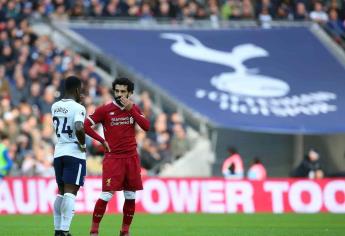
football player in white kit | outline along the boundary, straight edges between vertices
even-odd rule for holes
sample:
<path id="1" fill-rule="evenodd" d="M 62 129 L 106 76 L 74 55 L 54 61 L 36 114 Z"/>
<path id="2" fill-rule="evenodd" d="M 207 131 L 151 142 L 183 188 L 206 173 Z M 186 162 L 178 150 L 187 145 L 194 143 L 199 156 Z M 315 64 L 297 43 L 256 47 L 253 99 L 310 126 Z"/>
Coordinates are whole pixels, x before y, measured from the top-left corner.
<path id="1" fill-rule="evenodd" d="M 81 100 L 81 80 L 75 76 L 69 76 L 65 81 L 65 93 L 64 98 L 58 101 L 53 104 L 51 110 L 57 141 L 54 153 L 54 167 L 58 188 L 58 192 L 54 204 L 54 220 L 55 236 L 71 236 L 69 230 L 72 219 L 74 215 L 75 199 L 80 186 L 83 186 L 86 172 L 86 163 L 84 121 L 86 113 L 85 107 L 79 103 Z"/>

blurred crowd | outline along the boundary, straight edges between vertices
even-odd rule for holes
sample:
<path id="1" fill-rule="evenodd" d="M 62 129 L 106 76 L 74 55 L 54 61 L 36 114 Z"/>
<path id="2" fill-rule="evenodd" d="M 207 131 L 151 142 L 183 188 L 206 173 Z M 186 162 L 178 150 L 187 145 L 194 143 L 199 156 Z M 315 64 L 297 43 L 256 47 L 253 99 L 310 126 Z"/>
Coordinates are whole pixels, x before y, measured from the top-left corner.
<path id="1" fill-rule="evenodd" d="M 54 146 L 56 139 L 52 123 L 52 118 L 50 113 L 51 105 L 61 96 L 64 78 L 72 74 L 77 75 L 83 82 L 84 105 L 86 106 L 88 114 L 92 113 L 99 104 L 110 102 L 112 98 L 110 88 L 104 84 L 93 63 L 82 63 L 81 56 L 71 50 L 57 47 L 48 36 L 40 36 L 34 33 L 26 17 L 32 13 L 27 11 L 28 5 L 37 7 L 33 0 L 22 5 L 23 1 L 0 1 L 0 125 L 1 163 L 0 170 L 7 168 L 8 156 L 11 160 L 11 169 L 8 174 L 12 176 L 51 176 L 55 174 L 52 166 Z M 181 116 L 177 113 L 153 112 L 153 103 L 148 92 L 142 91 L 133 97 L 140 105 L 146 115 L 150 117 L 152 130 L 148 133 L 138 131 L 138 147 L 143 159 L 143 168 L 153 175 L 158 173 L 163 164 L 173 162 L 190 149 L 186 136 L 185 127 Z M 88 156 L 88 175 L 98 175 L 101 171 L 102 151 L 99 144 L 87 138 Z M 38 5 L 50 3 L 50 1 L 38 1 Z M 55 9 L 52 4 L 51 10 Z"/>
<path id="2" fill-rule="evenodd" d="M 191 22 L 197 19 L 214 19 L 218 20 L 253 19 L 261 23 L 263 27 L 269 27 L 269 22 L 275 19 L 290 20 L 311 20 L 327 26 L 331 33 L 337 41 L 341 41 L 344 37 L 345 0 L 337 0 L 320 1 L 312 0 L 225 0 L 221 1 L 213 0 L 146 0 L 139 1 L 131 0 L 0 0 L 0 132 L 9 137 L 8 148 L 8 155 L 13 162 L 10 175 L 16 176 L 25 175 L 53 176 L 54 172 L 52 167 L 53 153 L 53 147 L 56 140 L 52 124 L 50 110 L 51 104 L 61 97 L 63 82 L 65 77 L 72 74 L 79 76 L 83 80 L 85 98 L 84 103 L 89 114 L 93 112 L 97 105 L 111 101 L 112 97 L 109 87 L 104 85 L 100 76 L 92 63 L 82 63 L 81 56 L 72 50 L 57 47 L 49 37 L 36 35 L 30 26 L 28 18 L 49 18 L 53 20 L 65 20 L 75 17 L 83 18 L 94 17 L 132 18 L 143 20 L 167 19 L 172 22 L 179 21 Z M 132 98 L 141 106 L 146 116 L 150 117 L 152 129 L 147 133 L 137 130 L 138 149 L 141 155 L 143 169 L 150 175 L 158 174 L 164 165 L 178 159 L 192 148 L 186 132 L 186 126 L 181 116 L 175 112 L 168 112 L 156 111 L 149 93 L 145 91 L 141 91 Z M 101 146 L 88 138 L 88 174 L 97 176 L 101 171 L 102 153 Z"/>
<path id="3" fill-rule="evenodd" d="M 33 0 L 29 1 L 21 0 L 0 0 L 0 18 L 12 17 L 17 19 L 25 17 L 30 15 L 36 18 L 47 17 L 60 20 L 76 17 L 82 18 L 89 17 L 108 17 L 112 18 L 127 17 L 148 19 L 153 18 L 161 18 L 182 20 L 187 19 L 206 19 L 211 16 L 215 16 L 225 20 L 230 19 L 259 19 L 263 16 L 267 16 L 273 19 L 304 20 L 327 21 L 335 16 L 331 16 L 337 14 L 340 20 L 344 20 L 344 0 Z"/>
<path id="4" fill-rule="evenodd" d="M 0 0 L 0 29 L 4 27 L 9 18 L 19 21 L 29 16 L 35 19 L 49 19 L 57 21 L 72 19 L 134 19 L 143 22 L 154 22 L 158 20 L 163 20 L 173 23 L 180 22 L 188 24 L 192 24 L 196 20 L 211 20 L 213 27 L 218 27 L 221 20 L 256 20 L 263 28 L 270 28 L 272 20 L 313 21 L 325 26 L 329 34 L 339 43 L 345 38 L 344 34 L 345 4 L 345 0 L 33 0 L 29 1 L 23 0 Z"/>
<path id="5" fill-rule="evenodd" d="M 17 20 L 30 16 L 36 18 L 47 17 L 61 20 L 71 18 L 101 17 L 118 18 L 141 18 L 145 19 L 156 18 L 161 18 L 181 20 L 190 19 L 206 19 L 213 16 L 226 20 L 231 19 L 259 19 L 265 16 L 274 19 L 299 20 L 313 20 L 321 22 L 326 22 L 337 17 L 341 20 L 344 20 L 345 14 L 344 10 L 345 4 L 345 0 L 33 0 L 29 1 L 21 0 L 0 0 L 0 21 L 10 18 L 14 18 Z"/>

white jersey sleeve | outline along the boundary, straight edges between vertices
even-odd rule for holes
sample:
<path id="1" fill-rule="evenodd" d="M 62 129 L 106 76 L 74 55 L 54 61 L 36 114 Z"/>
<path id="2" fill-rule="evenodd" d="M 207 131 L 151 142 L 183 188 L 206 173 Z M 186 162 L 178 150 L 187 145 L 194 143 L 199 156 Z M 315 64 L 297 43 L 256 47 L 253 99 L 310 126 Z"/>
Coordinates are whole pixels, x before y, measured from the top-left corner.
<path id="1" fill-rule="evenodd" d="M 84 122 L 84 121 L 86 117 L 86 111 L 85 107 L 79 104 L 80 106 L 76 108 L 74 119 L 74 122 L 78 122 L 79 121 Z"/>
<path id="2" fill-rule="evenodd" d="M 77 136 L 76 138 L 75 122 L 79 121 L 84 122 L 86 115 L 86 111 L 85 107 L 71 99 L 63 99 L 53 104 L 51 109 L 53 122 L 57 138 L 57 142 L 55 148 L 54 157 L 65 156 L 71 156 L 76 157 L 81 159 L 85 159 L 86 155 L 79 149 Z"/>

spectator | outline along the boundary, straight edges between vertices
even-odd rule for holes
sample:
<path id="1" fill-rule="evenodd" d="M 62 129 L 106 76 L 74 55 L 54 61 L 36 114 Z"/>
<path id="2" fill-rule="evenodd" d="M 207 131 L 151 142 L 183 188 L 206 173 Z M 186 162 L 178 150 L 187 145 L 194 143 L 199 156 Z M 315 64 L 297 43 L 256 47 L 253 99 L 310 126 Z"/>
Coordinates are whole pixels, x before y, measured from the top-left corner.
<path id="1" fill-rule="evenodd" d="M 7 176 L 11 168 L 13 163 L 11 158 L 9 155 L 9 151 L 8 151 L 10 143 L 9 142 L 9 138 L 7 134 L 1 133 L 0 136 L 0 180 L 6 176 Z"/>
<path id="2" fill-rule="evenodd" d="M 333 35 L 334 39 L 338 42 L 339 42 L 343 39 L 345 39 L 345 30 L 344 25 L 338 17 L 338 13 L 336 9 L 331 9 L 329 13 L 329 20 L 327 23 L 328 28 L 330 29 Z"/>
<path id="3" fill-rule="evenodd" d="M 310 14 L 310 19 L 315 22 L 317 23 L 324 24 L 328 21 L 328 17 L 327 13 L 323 10 L 323 6 L 321 2 L 317 1 L 314 5 L 314 9 Z"/>
<path id="4" fill-rule="evenodd" d="M 226 1 L 225 1 L 221 8 L 221 15 L 224 20 L 227 20 L 231 18 L 232 14 L 232 9 L 234 4 L 234 0 L 228 0 Z"/>
<path id="5" fill-rule="evenodd" d="M 19 105 L 21 101 L 26 99 L 27 97 L 28 99 L 28 90 L 26 81 L 22 73 L 20 72 L 16 72 L 15 75 L 15 83 L 13 86 L 12 84 L 10 89 L 11 97 L 11 104 L 15 107 Z"/>
<path id="6" fill-rule="evenodd" d="M 271 28 L 272 17 L 269 13 L 267 8 L 263 8 L 260 14 L 259 15 L 259 21 L 262 28 L 267 29 Z"/>
<path id="7" fill-rule="evenodd" d="M 17 148 L 16 149 L 16 153 L 14 161 L 18 169 L 21 169 L 24 161 L 28 155 L 32 153 L 30 136 L 28 134 L 22 133 L 21 134 L 17 136 L 16 144 Z"/>
<path id="8" fill-rule="evenodd" d="M 329 1 L 325 1 L 325 3 L 326 9 L 331 10 L 331 9 L 335 9 L 337 12 L 340 18 L 344 18 L 344 13 L 343 8 L 345 5 L 344 6 L 344 1 L 342 0 L 327 0 Z"/>
<path id="9" fill-rule="evenodd" d="M 46 87 L 44 91 L 43 99 L 40 104 L 40 108 L 43 115 L 44 114 L 50 113 L 50 109 L 55 100 L 55 93 L 56 91 L 54 87 L 50 85 L 51 86 Z"/>
<path id="10" fill-rule="evenodd" d="M 321 167 L 319 159 L 319 153 L 313 149 L 309 149 L 308 153 L 300 164 L 292 173 L 292 177 L 301 177 L 315 179 L 323 178 L 324 174 L 324 173 Z"/>
<path id="11" fill-rule="evenodd" d="M 309 18 L 307 10 L 306 12 L 306 7 L 304 3 L 302 2 L 298 2 L 296 5 L 294 17 L 294 19 L 299 21 L 308 20 Z"/>
<path id="12" fill-rule="evenodd" d="M 11 72 L 13 72 L 15 63 L 16 63 L 15 52 L 14 53 L 12 46 L 8 44 L 4 44 L 2 48 L 2 52 L 0 55 L 0 63 L 1 65 L 5 65 L 6 71 Z"/>
<path id="13" fill-rule="evenodd" d="M 265 168 L 261 161 L 258 157 L 255 157 L 253 160 L 251 165 L 247 173 L 247 178 L 251 180 L 262 180 L 266 179 L 267 175 L 266 169 Z"/>
<path id="14" fill-rule="evenodd" d="M 229 155 L 227 159 L 223 162 L 222 168 L 222 172 L 224 176 L 224 177 L 229 178 L 238 179 L 242 179 L 244 176 L 244 171 L 243 162 L 241 157 L 237 151 L 236 148 L 232 147 L 231 147 L 229 148 L 228 149 Z"/>
<path id="15" fill-rule="evenodd" d="M 220 15 L 219 8 L 218 4 L 216 0 L 209 0 L 208 3 L 210 19 L 211 23 L 213 28 L 218 28 L 219 26 Z"/>
<path id="16" fill-rule="evenodd" d="M 30 87 L 30 95 L 27 99 L 27 102 L 33 107 L 34 107 L 38 108 L 40 104 L 41 96 L 41 85 L 40 83 L 35 81 L 35 82 L 32 83 Z"/>
<path id="17" fill-rule="evenodd" d="M 162 112 L 158 114 L 155 121 L 154 120 L 154 124 L 153 128 L 155 129 L 149 131 L 148 136 L 151 139 L 155 142 L 158 143 L 161 135 L 165 132 L 168 131 L 168 127 L 167 114 L 163 112 Z"/>
<path id="18" fill-rule="evenodd" d="M 53 154 L 54 154 L 54 150 L 53 146 L 44 142 L 42 143 L 35 146 L 37 146 L 35 152 L 36 156 L 35 159 L 37 160 L 35 164 L 35 175 L 37 176 L 50 177 L 55 176 L 55 174 L 54 169 L 52 165 L 54 157 Z"/>
<path id="19" fill-rule="evenodd" d="M 265 12 L 268 12 L 264 14 L 270 15 L 272 19 L 275 15 L 275 10 L 276 6 L 274 4 L 271 0 L 257 0 L 256 3 L 256 15 L 259 19 L 260 18 L 260 14 L 262 14 L 264 9 Z"/>
<path id="20" fill-rule="evenodd" d="M 249 0 L 243 0 L 242 5 L 242 19 L 253 19 L 254 17 L 254 9 L 251 1 Z"/>
<path id="21" fill-rule="evenodd" d="M 136 1 L 137 0 L 125 0 L 126 6 L 127 4 L 126 8 L 129 10 L 125 11 L 126 16 L 132 17 L 136 17 L 139 16 L 140 12 L 140 9 Z"/>
<path id="22" fill-rule="evenodd" d="M 103 11 L 104 7 L 102 3 L 97 1 L 93 1 L 93 2 L 90 12 L 90 16 L 95 17 L 102 17 L 103 15 Z"/>
<path id="23" fill-rule="evenodd" d="M 150 5 L 149 4 L 148 2 L 142 2 L 140 9 L 139 15 L 140 17 L 140 21 L 143 22 L 149 22 L 154 20 Z"/>
<path id="24" fill-rule="evenodd" d="M 290 20 L 292 18 L 291 11 L 290 7 L 285 3 L 284 2 L 280 4 L 277 9 L 275 19 L 282 20 Z"/>
<path id="25" fill-rule="evenodd" d="M 174 125 L 173 130 L 173 136 L 171 142 L 171 148 L 173 159 L 176 160 L 183 156 L 185 153 L 191 149 L 191 144 L 182 125 L 177 123 L 177 124 Z"/>
<path id="26" fill-rule="evenodd" d="M 155 117 L 153 109 L 153 103 L 149 93 L 147 91 L 143 91 L 140 95 L 139 106 L 141 109 L 144 115 L 149 119 L 150 119 L 150 127 L 153 127 L 153 122 L 154 124 Z"/>
<path id="27" fill-rule="evenodd" d="M 160 154 L 157 146 L 153 141 L 149 139 L 145 139 L 142 145 L 142 148 L 140 153 L 141 161 L 141 165 L 144 169 L 149 171 L 153 174 L 157 174 L 159 171 L 159 164 L 162 160 L 162 158 Z"/>
<path id="28" fill-rule="evenodd" d="M 5 66 L 1 65 L 0 66 L 0 96 L 3 97 L 9 97 L 10 95 L 10 87 L 8 79 L 6 75 L 6 73 Z"/>
<path id="29" fill-rule="evenodd" d="M 103 16 L 106 17 L 114 17 L 119 16 L 120 12 L 119 13 L 118 5 L 119 1 L 110 1 L 108 5 L 105 8 L 103 12 Z"/>
<path id="30" fill-rule="evenodd" d="M 71 10 L 71 17 L 82 17 L 87 15 L 87 12 L 84 11 L 83 0 L 77 0 L 73 6 Z"/>
<path id="31" fill-rule="evenodd" d="M 165 0 L 160 0 L 158 5 L 158 9 L 156 10 L 155 15 L 160 18 L 164 18 L 169 19 L 175 17 L 176 17 L 176 13 L 174 12 L 173 7 L 169 1 Z"/>

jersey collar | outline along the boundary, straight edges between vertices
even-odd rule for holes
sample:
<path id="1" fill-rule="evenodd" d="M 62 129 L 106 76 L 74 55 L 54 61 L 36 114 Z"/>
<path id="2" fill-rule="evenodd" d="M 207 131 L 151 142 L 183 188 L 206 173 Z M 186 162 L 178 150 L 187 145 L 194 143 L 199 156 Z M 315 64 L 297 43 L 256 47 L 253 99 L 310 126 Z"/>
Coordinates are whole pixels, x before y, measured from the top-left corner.
<path id="1" fill-rule="evenodd" d="M 113 100 L 113 104 L 122 110 L 126 109 L 125 108 L 120 106 L 114 101 Z"/>

